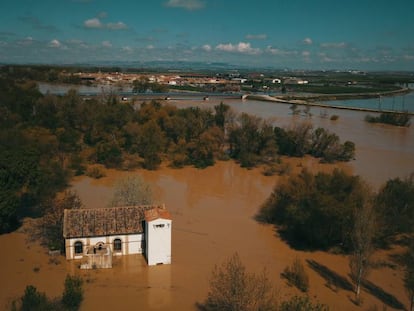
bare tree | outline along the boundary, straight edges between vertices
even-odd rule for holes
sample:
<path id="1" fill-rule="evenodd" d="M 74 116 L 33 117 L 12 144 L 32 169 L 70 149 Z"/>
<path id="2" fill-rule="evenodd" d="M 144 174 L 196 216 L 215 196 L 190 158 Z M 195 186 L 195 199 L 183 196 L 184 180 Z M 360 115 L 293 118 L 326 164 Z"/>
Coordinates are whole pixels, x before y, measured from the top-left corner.
<path id="1" fill-rule="evenodd" d="M 355 286 L 355 300 L 358 305 L 360 302 L 360 296 L 361 284 L 366 277 L 369 271 L 370 259 L 373 252 L 373 240 L 375 233 L 375 216 L 371 198 L 370 200 L 369 198 L 363 205 L 362 207 L 357 209 L 354 216 L 354 227 L 352 233 L 352 243 L 353 249 L 350 260 L 351 277 Z"/>
<path id="2" fill-rule="evenodd" d="M 149 205 L 153 203 L 153 198 L 151 186 L 147 183 L 139 176 L 129 176 L 123 179 L 118 180 L 115 184 L 113 197 L 109 203 L 110 207 L 129 206 L 142 205 Z"/>
<path id="3" fill-rule="evenodd" d="M 405 268 L 404 281 L 404 285 L 408 295 L 409 296 L 410 306 L 409 310 L 412 311 L 414 310 L 414 240 L 413 242 L 412 240 L 404 260 Z"/>
<path id="4" fill-rule="evenodd" d="M 215 266 L 210 282 L 210 289 L 207 298 L 204 303 L 198 305 L 198 309 L 204 311 L 220 310 L 239 311 L 277 310 L 277 306 L 274 291 L 272 286 L 264 271 L 259 275 L 247 273 L 245 267 L 242 263 L 237 253 L 236 253 L 220 266 Z"/>

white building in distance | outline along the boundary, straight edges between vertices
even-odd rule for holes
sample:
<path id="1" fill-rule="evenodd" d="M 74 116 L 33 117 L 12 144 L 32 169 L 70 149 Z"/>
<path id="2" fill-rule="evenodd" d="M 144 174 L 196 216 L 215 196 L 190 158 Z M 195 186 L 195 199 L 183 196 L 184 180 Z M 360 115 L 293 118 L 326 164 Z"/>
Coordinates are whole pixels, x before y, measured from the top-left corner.
<path id="1" fill-rule="evenodd" d="M 148 265 L 171 264 L 171 235 L 172 223 L 171 216 L 163 204 L 158 206 L 137 206 L 89 209 L 64 209 L 63 235 L 65 242 L 66 260 L 79 259 L 83 261 L 81 268 L 112 268 L 112 256 L 136 254 L 145 253 Z"/>

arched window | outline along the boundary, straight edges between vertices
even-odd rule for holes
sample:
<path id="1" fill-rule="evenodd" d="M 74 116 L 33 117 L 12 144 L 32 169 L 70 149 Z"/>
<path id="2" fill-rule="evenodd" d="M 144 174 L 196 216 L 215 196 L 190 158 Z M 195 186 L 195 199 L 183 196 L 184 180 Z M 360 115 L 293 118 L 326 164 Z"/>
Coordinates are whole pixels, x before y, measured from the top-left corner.
<path id="1" fill-rule="evenodd" d="M 75 254 L 82 254 L 83 252 L 83 243 L 80 241 L 76 241 L 74 245 Z"/>
<path id="2" fill-rule="evenodd" d="M 114 252 L 121 252 L 122 250 L 122 243 L 121 239 L 118 238 L 113 241 L 113 246 Z"/>

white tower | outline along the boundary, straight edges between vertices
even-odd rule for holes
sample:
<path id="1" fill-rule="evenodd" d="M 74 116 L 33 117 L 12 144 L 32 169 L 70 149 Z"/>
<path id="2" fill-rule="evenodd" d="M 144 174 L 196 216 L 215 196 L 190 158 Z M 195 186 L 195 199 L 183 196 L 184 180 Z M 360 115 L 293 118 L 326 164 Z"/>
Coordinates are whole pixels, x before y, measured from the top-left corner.
<path id="1" fill-rule="evenodd" d="M 171 264 L 171 232 L 172 222 L 170 213 L 164 208 L 157 207 L 145 212 L 145 230 L 146 250 L 146 254 L 148 265 L 167 264 Z"/>

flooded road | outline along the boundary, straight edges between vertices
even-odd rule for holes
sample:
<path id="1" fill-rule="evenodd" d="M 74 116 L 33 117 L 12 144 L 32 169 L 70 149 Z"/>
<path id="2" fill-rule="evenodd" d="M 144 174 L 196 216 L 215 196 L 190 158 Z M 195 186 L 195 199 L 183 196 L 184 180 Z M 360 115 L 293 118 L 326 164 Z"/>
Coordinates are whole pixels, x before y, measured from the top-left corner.
<path id="1" fill-rule="evenodd" d="M 270 279 L 279 290 L 281 298 L 298 293 L 294 288 L 289 287 L 279 274 L 295 257 L 314 260 L 346 278 L 349 272 L 347 256 L 315 252 L 304 252 L 291 249 L 277 235 L 272 226 L 259 224 L 253 218 L 275 185 L 288 177 L 264 177 L 260 168 L 249 170 L 241 168 L 231 160 L 203 170 L 188 167 L 181 169 L 162 168 L 156 171 L 139 170 L 132 172 L 107 171 L 107 177 L 97 180 L 79 176 L 73 180 L 72 186 L 78 193 L 86 208 L 106 207 L 111 197 L 113 184 L 118 179 L 131 174 L 138 174 L 154 187 L 156 203 L 165 203 L 173 217 L 172 246 L 172 265 L 149 267 L 141 255 L 114 258 L 114 269 L 80 271 L 75 262 L 68 262 L 62 256 L 58 264 L 51 262 L 46 250 L 35 243 L 28 242 L 25 232 L 17 232 L 0 236 L 0 242 L 4 256 L 0 256 L 0 309 L 10 304 L 13 299 L 22 294 L 26 285 L 32 284 L 54 298 L 61 294 L 66 273 L 80 274 L 84 277 L 85 299 L 80 310 L 195 310 L 195 302 L 202 302 L 207 296 L 209 279 L 213 267 L 237 252 L 249 271 L 260 273 L 264 267 Z M 356 142 L 356 160 L 339 166 L 351 173 L 360 175 L 375 187 L 382 185 L 388 178 L 403 177 L 414 171 L 414 129 L 368 124 L 363 121 L 364 114 L 353 111 L 328 111 L 328 115 L 337 114 L 341 117 L 336 122 L 320 116 L 320 109 L 311 109 L 312 117 L 292 116 L 288 105 L 260 102 L 229 101 L 233 109 L 272 119 L 279 126 L 290 126 L 296 122 L 312 121 L 315 126 L 322 126 L 338 134 L 342 141 L 349 140 Z M 341 289 L 333 291 L 319 274 L 307 267 L 310 280 L 309 296 L 330 305 L 332 310 L 361 310 L 351 302 L 352 292 Z M 402 282 L 402 271 L 383 267 L 371 271 L 369 278 L 385 292 L 395 297 L 404 304 L 408 304 Z M 304 166 L 315 172 L 320 170 L 329 171 L 339 165 L 320 165 L 316 159 L 307 158 L 286 160 L 296 173 Z M 363 291 L 364 309 L 374 305 L 382 307 L 383 303 L 378 297 Z M 211 107 L 218 103 L 208 102 L 199 105 Z M 388 260 L 387 256 L 379 254 L 379 260 Z M 188 103 L 175 103 L 182 106 Z"/>

